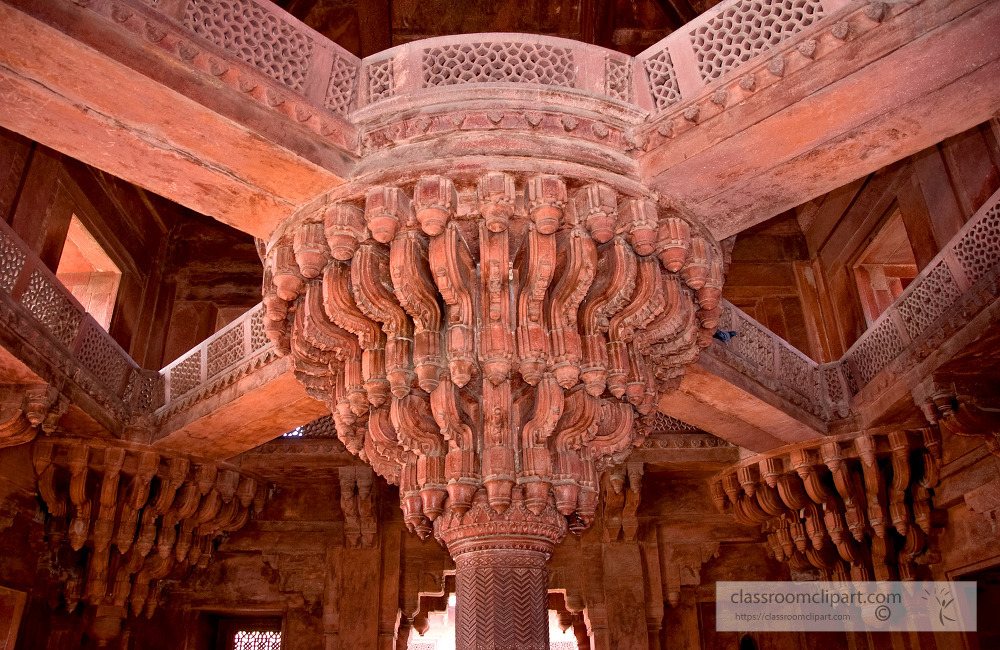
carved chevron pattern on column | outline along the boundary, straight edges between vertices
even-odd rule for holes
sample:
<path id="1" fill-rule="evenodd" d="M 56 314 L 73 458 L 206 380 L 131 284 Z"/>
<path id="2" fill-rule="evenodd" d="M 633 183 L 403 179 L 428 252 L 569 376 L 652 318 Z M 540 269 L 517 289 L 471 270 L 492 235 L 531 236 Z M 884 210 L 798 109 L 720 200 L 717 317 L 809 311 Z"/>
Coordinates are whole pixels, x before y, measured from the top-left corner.
<path id="1" fill-rule="evenodd" d="M 545 566 L 546 555 L 536 551 L 494 550 L 463 553 L 456 557 L 456 593 L 458 601 L 456 632 L 457 647 L 463 650 L 545 650 L 549 647 L 547 608 L 547 574 Z"/>

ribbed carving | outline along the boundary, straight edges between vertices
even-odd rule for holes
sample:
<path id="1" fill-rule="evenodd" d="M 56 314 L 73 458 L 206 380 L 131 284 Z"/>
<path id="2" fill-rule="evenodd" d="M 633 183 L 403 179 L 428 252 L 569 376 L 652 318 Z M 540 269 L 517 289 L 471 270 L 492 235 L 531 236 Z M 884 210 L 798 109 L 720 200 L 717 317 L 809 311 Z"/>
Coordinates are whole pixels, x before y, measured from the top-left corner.
<path id="1" fill-rule="evenodd" d="M 492 549 L 465 553 L 456 557 L 456 590 L 457 602 L 456 637 L 457 647 L 469 650 L 548 650 L 547 572 L 545 567 L 546 555 L 536 551 Z"/>

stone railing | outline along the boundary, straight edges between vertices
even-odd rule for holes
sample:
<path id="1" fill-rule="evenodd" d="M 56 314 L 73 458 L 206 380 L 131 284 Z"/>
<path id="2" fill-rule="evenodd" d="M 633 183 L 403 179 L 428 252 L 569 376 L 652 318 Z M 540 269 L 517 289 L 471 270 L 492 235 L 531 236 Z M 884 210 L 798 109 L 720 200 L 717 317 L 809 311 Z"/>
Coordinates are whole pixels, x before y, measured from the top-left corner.
<path id="1" fill-rule="evenodd" d="M 847 404 L 839 364 L 818 364 L 744 312 L 724 300 L 720 302 L 723 310 L 719 322 L 720 330 L 737 332 L 736 336 L 724 343 L 716 340 L 707 352 L 799 407 L 818 417 L 830 419 L 836 415 L 847 416 Z"/>
<path id="2" fill-rule="evenodd" d="M 608 125 L 597 124 L 598 139 L 615 148 L 624 142 L 628 151 L 645 148 L 658 133 L 665 137 L 689 122 L 702 121 L 712 110 L 708 99 L 722 107 L 728 88 L 739 94 L 775 83 L 782 75 L 832 51 L 848 38 L 871 27 L 853 17 L 866 11 L 875 25 L 886 11 L 884 3 L 865 4 L 850 0 L 726 0 L 635 57 L 589 44 L 553 37 L 503 33 L 447 36 L 413 42 L 359 59 L 267 0 L 73 0 L 174 56 L 180 63 L 210 75 L 258 103 L 300 122 L 343 148 L 353 151 L 359 143 L 356 126 L 367 119 L 362 109 L 405 94 L 408 102 L 426 95 L 429 102 L 454 85 L 474 99 L 491 99 L 498 83 L 510 89 L 556 89 L 588 99 L 616 100 L 610 105 L 584 104 L 599 113 L 617 108 L 619 117 L 636 126 L 652 114 L 646 129 L 608 138 Z M 757 68 L 767 68 L 771 77 L 753 79 Z M 563 125 L 567 131 L 577 130 L 578 116 Z M 672 118 L 681 113 L 690 120 L 673 125 Z M 799 51 L 786 62 L 782 57 L 785 50 Z M 540 118 L 525 116 L 533 129 Z"/>
<path id="3" fill-rule="evenodd" d="M 274 345 L 267 337 L 264 330 L 263 305 L 259 304 L 238 318 L 161 370 L 164 384 L 164 405 L 157 413 L 158 420 L 193 402 L 212 394 L 275 358 Z"/>
<path id="4" fill-rule="evenodd" d="M 849 349 L 842 360 L 848 390 L 852 396 L 862 392 L 877 393 L 894 377 L 927 357 L 952 334 L 967 324 L 999 295 L 1000 266 L 1000 191 L 994 193 L 953 238 L 942 249 L 887 309 Z"/>
<path id="5" fill-rule="evenodd" d="M 716 341 L 707 352 L 805 410 L 829 420 L 849 415 L 851 401 L 860 393 L 877 394 L 903 372 L 925 359 L 951 335 L 966 325 L 1000 294 L 1000 194 L 998 190 L 980 209 L 840 359 L 831 363 L 819 365 L 745 313 L 723 300 L 719 329 L 737 332 L 737 336 L 725 343 Z"/>
<path id="6" fill-rule="evenodd" d="M 84 396 L 98 409 L 83 408 L 111 430 L 119 430 L 131 413 L 149 412 L 161 400 L 159 379 L 155 372 L 141 369 L 83 307 L 34 253 L 5 222 L 0 221 L 0 322 L 5 330 L 4 337 L 9 349 L 37 375 L 77 402 Z"/>
<path id="7" fill-rule="evenodd" d="M 637 56 L 635 60 L 635 75 L 641 78 L 645 95 L 638 95 L 639 102 L 656 114 L 684 99 L 690 99 L 715 82 L 762 54 L 785 43 L 848 4 L 849 0 L 726 0 L 696 18 Z"/>
<path id="8" fill-rule="evenodd" d="M 188 32 L 224 51 L 271 78 L 289 91 L 296 93 L 340 116 L 345 116 L 356 107 L 360 60 L 327 38 L 302 23 L 276 5 L 265 0 L 155 0 L 148 4 L 170 18 Z M 192 59 L 197 55 L 190 49 Z"/>
<path id="9" fill-rule="evenodd" d="M 519 34 L 494 33 L 490 34 L 459 35 L 425 39 L 390 49 L 368 57 L 364 61 L 361 104 L 369 104 L 403 94 L 429 93 L 451 86 L 467 87 L 472 84 L 528 84 L 575 90 L 629 102 L 634 94 L 632 69 L 633 61 L 629 56 L 584 43 L 560 38 Z"/>
<path id="10" fill-rule="evenodd" d="M 707 87 L 737 71 L 740 67 L 768 51 L 785 45 L 794 37 L 802 38 L 815 25 L 848 4 L 851 0 L 726 0 L 638 55 L 634 64 L 634 75 L 640 79 L 643 92 L 636 95 L 637 103 L 654 113 L 664 112 L 682 100 L 689 100 L 703 92 Z"/>

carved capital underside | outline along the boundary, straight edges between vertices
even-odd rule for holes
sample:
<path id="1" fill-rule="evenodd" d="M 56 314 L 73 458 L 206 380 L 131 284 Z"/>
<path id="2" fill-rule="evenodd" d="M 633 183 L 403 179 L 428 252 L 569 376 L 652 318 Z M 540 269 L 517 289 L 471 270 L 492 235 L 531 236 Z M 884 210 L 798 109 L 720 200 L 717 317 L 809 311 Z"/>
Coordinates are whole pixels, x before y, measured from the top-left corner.
<path id="1" fill-rule="evenodd" d="M 928 539 L 939 522 L 932 509 L 932 495 L 939 478 L 941 459 L 941 440 L 937 426 L 917 430 L 897 430 L 884 435 L 867 432 L 854 438 L 839 438 L 810 446 L 800 445 L 745 461 L 712 484 L 712 495 L 718 508 L 732 513 L 739 523 L 760 526 L 767 539 L 768 549 L 775 559 L 787 562 L 792 570 L 819 570 L 825 577 L 837 580 L 916 580 L 916 565 L 939 561 L 939 556 L 929 550 Z"/>
<path id="2" fill-rule="evenodd" d="M 425 538 L 444 511 L 456 517 L 468 512 L 481 489 L 494 514 L 510 509 L 516 488 L 525 512 L 537 517 L 554 507 L 577 532 L 591 525 L 597 508 L 600 470 L 623 460 L 642 437 L 632 424 L 637 414 L 651 413 L 660 391 L 672 389 L 711 338 L 717 318 L 725 262 L 719 246 L 699 224 L 653 199 L 628 195 L 607 185 L 550 175 L 518 176 L 494 170 L 463 177 L 426 176 L 405 187 L 374 187 L 304 210 L 278 231 L 268 246 L 263 287 L 267 335 L 294 358 L 296 373 L 311 395 L 329 404 L 342 442 L 389 481 L 398 484 L 407 526 Z"/>

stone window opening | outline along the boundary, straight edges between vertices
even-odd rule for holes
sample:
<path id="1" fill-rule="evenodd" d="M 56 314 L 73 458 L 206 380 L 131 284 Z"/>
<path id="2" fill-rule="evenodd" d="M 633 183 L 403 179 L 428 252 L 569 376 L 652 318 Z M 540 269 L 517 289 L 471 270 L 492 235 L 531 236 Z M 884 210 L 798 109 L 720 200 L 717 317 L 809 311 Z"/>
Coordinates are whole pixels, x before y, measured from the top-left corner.
<path id="1" fill-rule="evenodd" d="M 219 650 L 282 650 L 282 618 L 224 618 L 219 621 L 219 632 L 218 641 L 215 647 Z"/>
<path id="2" fill-rule="evenodd" d="M 71 218 L 65 241 L 55 275 L 81 304 L 92 317 L 107 331 L 111 322 L 122 276 L 122 272 L 74 213 Z"/>
<path id="3" fill-rule="evenodd" d="M 861 253 L 853 267 L 853 274 L 857 287 L 867 326 L 870 327 L 915 278 L 919 272 L 911 244 L 899 209 L 894 207 L 889 217 Z"/>

